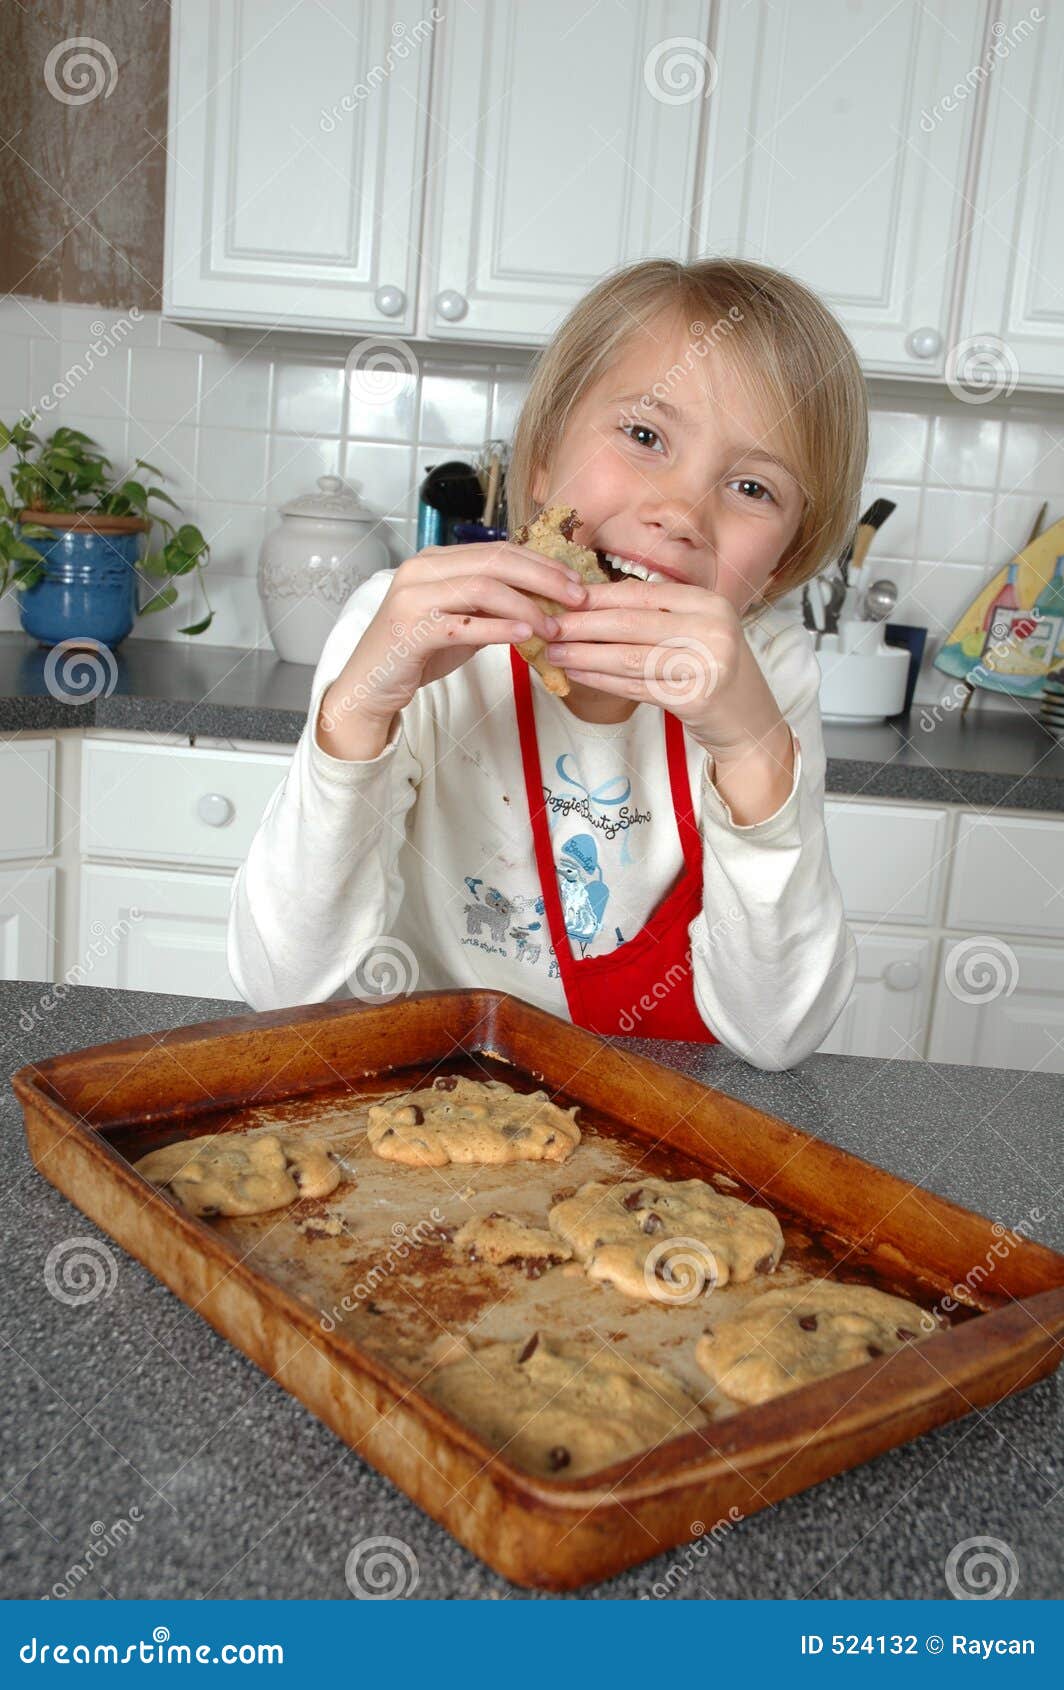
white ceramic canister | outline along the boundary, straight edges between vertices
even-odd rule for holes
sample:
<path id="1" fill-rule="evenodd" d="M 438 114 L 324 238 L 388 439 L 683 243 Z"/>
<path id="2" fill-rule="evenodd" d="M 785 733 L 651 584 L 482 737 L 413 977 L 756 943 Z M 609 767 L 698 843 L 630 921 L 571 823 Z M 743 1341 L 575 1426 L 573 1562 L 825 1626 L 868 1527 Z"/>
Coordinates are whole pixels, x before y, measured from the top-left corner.
<path id="1" fill-rule="evenodd" d="M 298 497 L 280 506 L 281 523 L 266 536 L 259 554 L 258 585 L 272 642 L 279 656 L 286 661 L 316 665 L 327 637 L 348 597 L 363 580 L 392 563 L 378 519 L 336 475 L 319 477 L 316 491 Z"/>

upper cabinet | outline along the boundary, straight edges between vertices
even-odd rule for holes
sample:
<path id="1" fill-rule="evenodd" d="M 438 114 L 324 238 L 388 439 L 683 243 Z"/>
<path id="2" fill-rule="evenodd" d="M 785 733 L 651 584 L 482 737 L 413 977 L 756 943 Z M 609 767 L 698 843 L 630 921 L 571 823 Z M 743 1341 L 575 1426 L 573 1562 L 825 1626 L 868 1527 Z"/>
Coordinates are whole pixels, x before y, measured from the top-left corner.
<path id="1" fill-rule="evenodd" d="M 1003 386 L 1016 378 L 1033 385 L 1064 387 L 1064 6 L 1057 0 L 1040 7 L 1002 5 L 993 38 L 994 70 L 987 80 L 987 122 L 964 296 L 962 334 L 971 339 L 970 361 L 979 363 L 981 351 L 989 378 Z"/>
<path id="2" fill-rule="evenodd" d="M 570 1 L 466 0 L 450 9 L 438 40 L 428 214 L 432 230 L 425 298 L 425 327 L 432 337 L 525 342 L 547 338 L 572 306 L 607 270 L 649 255 L 686 259 L 691 248 L 690 218 L 696 192 L 702 118 L 715 69 L 708 47 L 709 5 L 701 0 L 641 0 L 622 6 L 586 6 Z"/>
<path id="3" fill-rule="evenodd" d="M 290 0 L 175 0 L 172 6 L 165 312 L 189 320 L 344 329 L 361 325 L 413 330 L 432 35 L 437 12 L 411 0 L 323 0 L 293 6 Z"/>
<path id="4" fill-rule="evenodd" d="M 625 4 L 572 5 L 572 0 L 471 0 L 447 8 L 406 0 L 173 0 L 165 312 L 183 321 L 383 333 L 494 344 L 542 345 L 577 299 L 610 269 L 645 256 L 743 255 L 782 267 L 809 283 L 841 317 L 868 373 L 975 384 L 1064 386 L 1064 82 L 1064 0 L 1040 9 L 1004 0 L 626 0 Z"/>
<path id="5" fill-rule="evenodd" d="M 989 10 L 976 0 L 927 0 L 884 7 L 880 0 L 756 0 L 738 5 L 725 2 L 718 8 L 718 85 L 712 101 L 697 246 L 701 252 L 740 255 L 780 267 L 809 284 L 843 320 L 866 369 L 927 376 L 944 372 L 964 200 L 961 189 L 972 143 L 976 101 L 969 97 L 943 113 L 940 103 L 980 59 Z"/>

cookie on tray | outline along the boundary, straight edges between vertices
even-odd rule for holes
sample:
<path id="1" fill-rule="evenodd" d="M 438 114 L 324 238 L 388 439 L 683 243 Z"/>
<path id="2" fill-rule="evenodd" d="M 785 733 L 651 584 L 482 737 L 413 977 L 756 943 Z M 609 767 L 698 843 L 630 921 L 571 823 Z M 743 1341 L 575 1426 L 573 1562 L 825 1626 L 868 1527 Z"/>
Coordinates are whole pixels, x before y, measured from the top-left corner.
<path id="1" fill-rule="evenodd" d="M 252 1137 L 217 1133 L 175 1143 L 147 1154 L 134 1164 L 136 1170 L 152 1183 L 167 1188 L 184 1207 L 200 1217 L 248 1215 L 283 1207 L 303 1198 L 328 1196 L 340 1183 L 341 1171 L 332 1153 L 318 1140 L 268 1133 Z"/>
<path id="2" fill-rule="evenodd" d="M 574 1108 L 567 1111 L 552 1103 L 544 1090 L 522 1095 L 502 1081 L 441 1076 L 429 1087 L 394 1095 L 368 1109 L 368 1140 L 376 1156 L 411 1166 L 443 1166 L 448 1163 L 501 1164 L 527 1160 L 564 1161 L 581 1139 Z"/>
<path id="3" fill-rule="evenodd" d="M 670 1304 L 691 1302 L 708 1288 L 743 1282 L 775 1270 L 785 1244 L 779 1223 L 771 1212 L 721 1193 L 699 1179 L 672 1182 L 650 1177 L 620 1184 L 592 1181 L 549 1211 L 549 1227 L 570 1246 L 590 1278 L 612 1284 L 626 1296 Z"/>
<path id="4" fill-rule="evenodd" d="M 570 1247 L 547 1230 L 518 1221 L 495 1210 L 485 1216 L 472 1218 L 459 1229 L 453 1243 L 472 1260 L 498 1265 L 512 1265 L 522 1268 L 528 1278 L 539 1278 L 548 1268 L 570 1261 L 573 1253 Z"/>
<path id="5" fill-rule="evenodd" d="M 903 1348 L 906 1344 L 932 1336 L 942 1328 L 937 1317 L 907 1300 L 869 1287 L 822 1280 L 803 1286 L 772 1289 L 754 1297 L 737 1314 L 713 1323 L 696 1343 L 696 1361 L 719 1390 L 739 1404 L 752 1405 Z"/>
<path id="6" fill-rule="evenodd" d="M 554 506 L 542 511 L 533 523 L 521 526 L 511 537 L 511 543 L 518 546 L 527 546 L 547 558 L 564 563 L 575 569 L 587 584 L 606 583 L 610 579 L 601 566 L 595 552 L 574 542 L 572 536 L 579 524 L 578 513 L 570 507 Z M 548 691 L 559 696 L 566 696 L 570 690 L 568 679 L 564 671 L 549 661 L 546 655 L 547 644 L 536 634 L 517 644 L 517 651 L 540 675 Z M 549 615 L 559 616 L 570 608 L 537 594 L 530 595 Z"/>
<path id="7" fill-rule="evenodd" d="M 706 1424 L 703 1413 L 671 1374 L 648 1364 L 635 1365 L 599 1338 L 557 1338 L 535 1333 L 525 1340 L 488 1342 L 465 1354 L 457 1345 L 429 1376 L 424 1387 L 437 1402 L 467 1424 L 516 1465 L 539 1476 L 579 1477 Z"/>

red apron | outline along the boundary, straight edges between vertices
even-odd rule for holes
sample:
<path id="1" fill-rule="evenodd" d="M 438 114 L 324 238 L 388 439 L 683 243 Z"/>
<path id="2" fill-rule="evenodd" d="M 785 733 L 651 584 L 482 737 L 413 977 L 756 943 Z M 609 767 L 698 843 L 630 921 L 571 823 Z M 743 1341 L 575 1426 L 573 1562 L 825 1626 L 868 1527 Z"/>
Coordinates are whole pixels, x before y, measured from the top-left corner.
<path id="1" fill-rule="evenodd" d="M 565 924 L 547 819 L 528 665 L 511 646 L 510 653 L 525 784 L 537 867 L 548 926 L 571 1019 L 575 1024 L 602 1035 L 640 1036 L 711 1043 L 719 1042 L 703 1021 L 695 1003 L 688 928 L 702 910 L 702 843 L 694 817 L 687 768 L 683 727 L 679 719 L 665 711 L 665 740 L 672 798 L 685 865 L 669 892 L 637 935 L 610 953 L 583 959 L 573 957 Z"/>

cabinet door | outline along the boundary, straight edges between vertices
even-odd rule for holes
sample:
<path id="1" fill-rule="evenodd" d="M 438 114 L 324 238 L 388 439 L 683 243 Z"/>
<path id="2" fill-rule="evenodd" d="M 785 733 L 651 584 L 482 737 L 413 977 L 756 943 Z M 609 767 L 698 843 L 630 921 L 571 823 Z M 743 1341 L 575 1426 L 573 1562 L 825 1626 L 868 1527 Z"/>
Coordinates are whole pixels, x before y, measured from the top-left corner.
<path id="1" fill-rule="evenodd" d="M 945 868 L 948 811 L 927 805 L 886 804 L 829 798 L 825 806 L 825 822 L 833 871 L 839 884 L 846 915 L 860 921 L 884 921 L 901 925 L 929 925 L 935 920 Z"/>
<path id="2" fill-rule="evenodd" d="M 411 0 L 326 0 L 294 5 L 289 0 L 174 0 L 172 11 L 165 313 L 215 321 L 406 330 L 412 329 L 423 176 L 424 125 L 435 13 Z"/>
<path id="3" fill-rule="evenodd" d="M 1060 386 L 1064 381 L 1064 213 L 1064 9 L 1059 5 L 1035 8 L 1005 0 L 993 39 L 993 69 L 988 78 L 987 126 L 976 196 L 961 330 L 972 380 L 981 368 L 990 391 L 1001 391 L 1018 378 L 1030 384 Z"/>
<path id="4" fill-rule="evenodd" d="M 50 739 L 20 739 L 0 746 L 0 792 L 4 796 L 0 808 L 0 858 L 48 856 L 53 848 L 53 821 L 55 806 L 55 742 Z"/>
<path id="5" fill-rule="evenodd" d="M 974 1064 L 1064 1075 L 1064 946 L 1013 943 L 993 937 L 954 937 L 945 939 L 928 1053 L 931 1061 Z"/>
<path id="6" fill-rule="evenodd" d="M 854 931 L 858 954 L 858 972 L 852 995 L 827 1039 L 819 1046 L 819 1053 L 915 1060 L 922 1057 L 932 980 L 932 941 Z"/>
<path id="7" fill-rule="evenodd" d="M 976 105 L 974 93 L 943 112 L 938 105 L 980 59 L 988 7 L 979 0 L 903 0 L 887 7 L 874 0 L 752 0 L 720 7 L 716 48 L 720 74 L 711 114 L 698 241 L 702 252 L 741 255 L 778 266 L 806 282 L 831 305 L 851 335 L 865 368 L 922 375 L 938 375 L 944 368 L 950 296 L 962 223 L 963 189 Z"/>
<path id="8" fill-rule="evenodd" d="M 448 10 L 436 44 L 441 68 L 434 93 L 433 235 L 425 318 L 429 335 L 470 340 L 542 342 L 576 301 L 608 270 L 649 255 L 685 258 L 689 255 L 701 121 L 715 77 L 707 43 L 709 5 L 703 0 L 588 7 L 570 1 L 466 0 Z"/>
<path id="9" fill-rule="evenodd" d="M 88 865 L 82 869 L 79 954 L 88 971 L 82 983 L 222 999 L 239 999 L 226 965 L 226 940 L 231 882 L 230 876 L 127 869 Z"/>
<path id="10" fill-rule="evenodd" d="M 43 867 L 30 869 L 17 868 L 0 871 L 0 978 L 12 980 L 54 981 L 55 885 L 56 869 Z"/>

